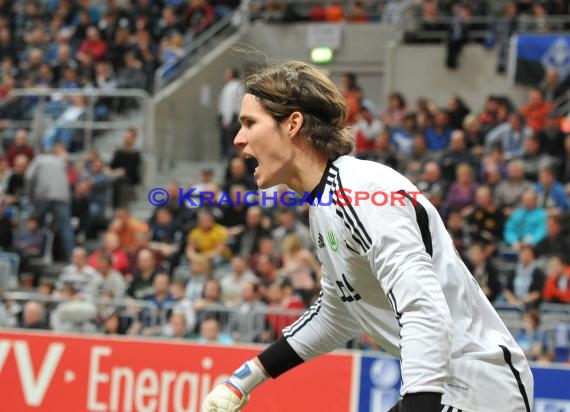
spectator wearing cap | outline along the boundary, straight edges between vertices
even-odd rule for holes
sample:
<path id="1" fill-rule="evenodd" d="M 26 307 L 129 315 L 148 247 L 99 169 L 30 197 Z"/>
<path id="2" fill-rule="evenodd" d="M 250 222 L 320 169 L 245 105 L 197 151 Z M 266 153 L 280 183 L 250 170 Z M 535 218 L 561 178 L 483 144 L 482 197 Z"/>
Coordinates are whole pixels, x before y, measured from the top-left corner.
<path id="1" fill-rule="evenodd" d="M 353 132 L 355 136 L 355 154 L 359 156 L 363 155 L 372 150 L 374 146 L 374 139 L 382 132 L 384 128 L 380 119 L 376 117 L 376 112 L 373 104 L 369 99 L 365 99 L 361 102 L 360 109 L 360 113 L 355 118 L 355 123 L 353 127 Z"/>

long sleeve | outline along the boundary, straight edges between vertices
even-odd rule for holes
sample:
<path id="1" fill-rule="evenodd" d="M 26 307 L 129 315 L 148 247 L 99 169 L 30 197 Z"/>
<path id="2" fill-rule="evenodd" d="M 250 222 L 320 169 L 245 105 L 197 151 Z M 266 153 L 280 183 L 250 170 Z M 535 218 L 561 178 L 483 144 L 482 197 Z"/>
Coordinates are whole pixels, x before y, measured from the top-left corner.
<path id="1" fill-rule="evenodd" d="M 532 244 L 535 245 L 547 236 L 547 212 L 543 209 L 535 209 L 531 215 L 532 223 L 533 223 L 530 229 L 531 233 L 530 234 Z"/>
<path id="2" fill-rule="evenodd" d="M 327 277 L 323 268 L 322 290 L 321 295 L 317 302 L 308 309 L 301 318 L 283 330 L 283 335 L 298 355 L 305 361 L 329 352 L 341 346 L 359 334 L 361 328 L 349 313 L 338 297 L 332 283 Z"/>
<path id="3" fill-rule="evenodd" d="M 559 279 L 552 277 L 548 277 L 546 281 L 545 286 L 543 292 L 543 296 L 544 300 L 552 302 L 557 301 L 559 298 L 559 290 L 557 286 L 557 280 Z"/>
<path id="4" fill-rule="evenodd" d="M 451 349 L 453 325 L 451 315 L 440 284 L 434 271 L 430 255 L 432 252 L 424 241 L 431 243 L 431 239 L 423 238 L 426 234 L 419 228 L 416 213 L 427 213 L 422 205 L 418 206 L 421 210 L 415 210 L 410 206 L 376 207 L 370 204 L 362 207 L 365 227 L 373 228 L 371 234 L 372 244 L 367 254 L 371 266 L 384 291 L 388 297 L 397 320 L 400 325 L 401 346 L 402 394 L 422 392 L 444 392 L 444 383 L 450 372 L 449 355 Z"/>
<path id="5" fill-rule="evenodd" d="M 504 239 L 508 245 L 512 245 L 520 240 L 517 233 L 517 229 L 520 224 L 521 216 L 521 210 L 520 209 L 513 211 L 513 213 L 508 219 L 505 225 L 504 234 Z"/>

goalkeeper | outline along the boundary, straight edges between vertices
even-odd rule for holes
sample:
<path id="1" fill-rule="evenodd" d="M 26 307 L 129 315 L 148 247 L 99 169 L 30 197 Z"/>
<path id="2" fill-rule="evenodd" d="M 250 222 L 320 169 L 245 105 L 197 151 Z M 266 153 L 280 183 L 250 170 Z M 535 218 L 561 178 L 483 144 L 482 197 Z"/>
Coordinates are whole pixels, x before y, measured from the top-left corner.
<path id="1" fill-rule="evenodd" d="M 313 66 L 300 62 L 287 62 L 263 70 L 247 78 L 240 116 L 241 128 L 234 141 L 245 157 L 255 158 L 258 163 L 254 176 L 260 189 L 284 183 L 300 194 L 311 193 L 310 223 L 311 235 L 323 267 L 321 296 L 299 320 L 284 329 L 282 337 L 236 370 L 226 383 L 214 387 L 204 400 L 201 412 L 230 412 L 242 410 L 253 390 L 269 378 L 274 379 L 301 364 L 341 346 L 364 331 L 385 350 L 401 360 L 401 399 L 391 412 L 473 411 L 530 412 L 533 400 L 533 378 L 525 356 L 457 253 L 437 211 L 407 178 L 386 166 L 352 157 L 353 140 L 345 122 L 347 111 L 345 100 L 333 83 Z M 382 192 L 392 200 L 382 204 L 382 198 L 365 195 Z"/>

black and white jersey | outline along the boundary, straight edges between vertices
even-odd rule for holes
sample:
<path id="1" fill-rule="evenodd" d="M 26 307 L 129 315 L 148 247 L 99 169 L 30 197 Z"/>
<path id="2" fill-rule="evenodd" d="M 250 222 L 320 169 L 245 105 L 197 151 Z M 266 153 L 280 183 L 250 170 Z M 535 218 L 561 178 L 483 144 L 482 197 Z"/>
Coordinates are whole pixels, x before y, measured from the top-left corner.
<path id="1" fill-rule="evenodd" d="M 318 187 L 312 193 L 316 197 L 310 210 L 311 235 L 323 268 L 322 290 L 320 298 L 298 321 L 284 329 L 284 337 L 302 359 L 308 360 L 339 347 L 364 331 L 386 351 L 401 359 L 402 379 L 401 394 L 420 392 L 443 392 L 442 403 L 465 411 L 527 411 L 532 403 L 533 381 L 525 356 L 460 258 L 437 211 L 408 179 L 390 168 L 377 163 L 359 160 L 349 156 L 343 156 L 329 163 Z"/>

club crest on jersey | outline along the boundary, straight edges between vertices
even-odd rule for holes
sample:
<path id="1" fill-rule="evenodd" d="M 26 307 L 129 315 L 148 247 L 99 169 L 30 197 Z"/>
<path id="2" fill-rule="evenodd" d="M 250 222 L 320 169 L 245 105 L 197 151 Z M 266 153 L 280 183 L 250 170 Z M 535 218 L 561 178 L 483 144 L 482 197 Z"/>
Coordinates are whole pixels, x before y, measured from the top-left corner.
<path id="1" fill-rule="evenodd" d="M 323 237 L 321 233 L 319 233 L 318 236 L 318 247 L 320 248 L 324 248 L 325 246 L 324 238 Z"/>
<path id="2" fill-rule="evenodd" d="M 336 239 L 332 230 L 329 230 L 327 233 L 327 239 L 330 246 L 334 251 L 337 251 L 338 249 L 338 244 Z"/>

